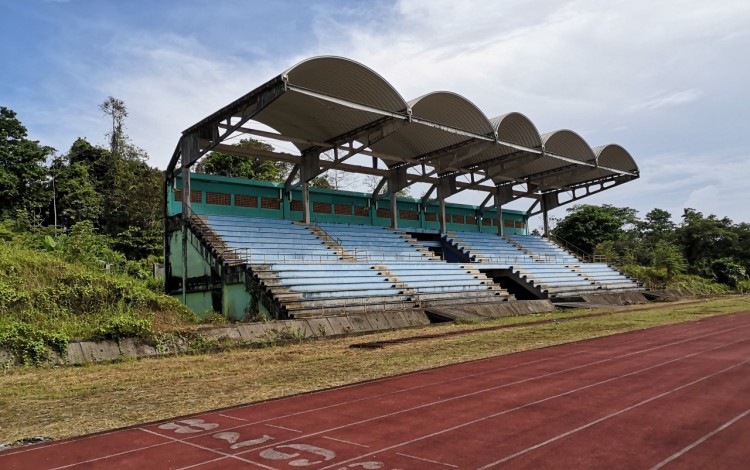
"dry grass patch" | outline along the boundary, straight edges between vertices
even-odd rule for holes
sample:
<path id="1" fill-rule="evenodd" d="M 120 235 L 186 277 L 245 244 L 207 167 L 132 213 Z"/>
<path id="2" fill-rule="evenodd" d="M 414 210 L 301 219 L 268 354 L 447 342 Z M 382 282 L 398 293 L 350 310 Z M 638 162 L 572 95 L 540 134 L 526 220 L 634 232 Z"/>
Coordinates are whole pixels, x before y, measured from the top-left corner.
<path id="1" fill-rule="evenodd" d="M 492 331 L 480 331 L 486 326 L 587 315 L 592 311 L 566 312 L 508 318 L 481 324 L 458 325 L 450 324 L 354 337 L 307 342 L 255 349 L 243 349 L 219 353 L 63 368 L 24 368 L 7 370 L 0 380 L 0 442 L 36 435 L 47 435 L 57 439 L 235 405 L 332 387 L 429 368 L 660 325 L 704 318 L 709 316 L 750 310 L 750 296 L 735 296 L 693 303 L 664 304 L 647 308 L 640 306 L 614 310 L 606 316 Z M 468 334 L 394 345 L 374 350 L 350 348 L 351 344 L 367 341 L 378 341 L 461 330 Z"/>

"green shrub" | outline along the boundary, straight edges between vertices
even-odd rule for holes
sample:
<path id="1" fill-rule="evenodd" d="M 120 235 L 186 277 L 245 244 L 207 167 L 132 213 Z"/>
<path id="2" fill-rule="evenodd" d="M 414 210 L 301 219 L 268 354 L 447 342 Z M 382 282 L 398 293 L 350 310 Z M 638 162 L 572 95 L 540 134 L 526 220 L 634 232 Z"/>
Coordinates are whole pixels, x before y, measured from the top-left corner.
<path id="1" fill-rule="evenodd" d="M 131 315 L 121 314 L 109 319 L 97 329 L 95 336 L 98 339 L 103 339 L 118 340 L 126 338 L 141 337 L 149 337 L 153 335 L 152 325 L 152 321 L 148 319 L 136 318 Z"/>
<path id="2" fill-rule="evenodd" d="M 20 364 L 37 366 L 48 360 L 53 350 L 61 354 L 66 351 L 69 338 L 58 332 L 52 332 L 37 328 L 29 324 L 17 322 L 14 322 L 0 326 L 0 348 L 7 350 Z"/>

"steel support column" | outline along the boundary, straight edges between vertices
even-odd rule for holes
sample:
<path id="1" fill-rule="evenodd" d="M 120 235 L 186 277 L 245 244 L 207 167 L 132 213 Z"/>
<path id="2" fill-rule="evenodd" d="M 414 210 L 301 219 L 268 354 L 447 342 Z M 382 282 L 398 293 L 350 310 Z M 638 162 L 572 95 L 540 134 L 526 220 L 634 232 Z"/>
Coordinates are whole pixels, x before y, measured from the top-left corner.
<path id="1" fill-rule="evenodd" d="M 499 205 L 497 210 L 498 212 L 499 231 L 499 236 L 504 236 L 504 225 L 503 214 L 502 205 Z"/>
<path id="2" fill-rule="evenodd" d="M 303 222 L 308 225 L 311 221 L 310 205 L 309 196 L 309 182 L 303 179 L 302 186 L 301 184 L 302 190 L 303 218 Z"/>
<path id="3" fill-rule="evenodd" d="M 191 162 L 199 152 L 197 134 L 193 133 L 182 136 L 181 141 L 181 155 L 182 167 L 181 171 L 182 181 L 182 202 L 181 206 L 182 230 L 182 296 L 183 304 L 187 303 L 188 260 L 189 219 L 192 213 L 191 206 L 191 191 L 190 168 L 187 162 Z"/>
<path id="4" fill-rule="evenodd" d="M 391 226 L 394 230 L 398 229 L 398 210 L 397 195 L 393 192 L 391 192 L 390 197 L 391 219 Z"/>
<path id="5" fill-rule="evenodd" d="M 439 185 L 437 189 L 437 194 L 439 205 L 439 214 L 440 232 L 445 233 L 447 232 L 446 207 L 445 202 L 445 198 L 443 192 Z"/>

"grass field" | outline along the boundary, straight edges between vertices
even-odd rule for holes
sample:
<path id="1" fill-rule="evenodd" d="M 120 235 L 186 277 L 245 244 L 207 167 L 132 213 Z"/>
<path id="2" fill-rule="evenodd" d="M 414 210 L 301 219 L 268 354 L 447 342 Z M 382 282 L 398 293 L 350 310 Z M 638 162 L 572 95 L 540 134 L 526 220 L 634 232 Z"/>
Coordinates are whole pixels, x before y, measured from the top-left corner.
<path id="1" fill-rule="evenodd" d="M 487 326 L 580 317 L 594 311 L 566 312 L 507 318 L 479 324 L 448 324 L 354 337 L 272 346 L 260 349 L 239 349 L 219 353 L 63 368 L 28 368 L 6 369 L 0 379 L 0 443 L 31 436 L 48 436 L 58 439 L 213 409 L 332 387 L 444 365 L 667 324 L 696 320 L 711 316 L 750 310 L 750 296 L 728 296 L 714 299 L 618 308 L 603 316 L 489 331 L 479 331 Z M 467 333 L 392 345 L 379 349 L 356 349 L 349 346 L 356 343 L 431 335 L 460 331 Z"/>

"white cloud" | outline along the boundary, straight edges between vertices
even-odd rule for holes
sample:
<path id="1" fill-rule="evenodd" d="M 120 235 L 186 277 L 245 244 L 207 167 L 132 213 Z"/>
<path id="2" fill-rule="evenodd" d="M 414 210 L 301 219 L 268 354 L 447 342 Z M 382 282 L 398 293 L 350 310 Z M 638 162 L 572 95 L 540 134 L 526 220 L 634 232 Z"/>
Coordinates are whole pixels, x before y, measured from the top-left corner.
<path id="1" fill-rule="evenodd" d="M 699 90 L 693 89 L 692 89 L 669 93 L 663 93 L 648 99 L 645 101 L 630 106 L 629 111 L 634 112 L 642 110 L 653 110 L 664 107 L 676 106 L 691 103 L 699 99 L 702 94 Z"/>
<path id="2" fill-rule="evenodd" d="M 247 48 L 244 55 L 230 55 L 190 37 L 140 31 L 112 47 L 105 62 L 97 63 L 67 56 L 67 70 L 96 84 L 76 107 L 58 102 L 46 113 L 77 117 L 61 124 L 67 134 L 90 135 L 94 121 L 102 119 L 95 106 L 109 94 L 125 100 L 129 110 L 128 131 L 135 142 L 149 152 L 153 164 L 165 167 L 182 130 L 301 60 L 319 54 L 342 55 L 360 61 L 385 76 L 407 100 L 435 90 L 450 90 L 468 97 L 490 117 L 516 110 L 530 117 L 542 132 L 563 128 L 579 131 L 593 146 L 616 141 L 630 150 L 641 167 L 641 179 L 587 200 L 631 206 L 646 211 L 655 206 L 666 208 L 678 216 L 686 205 L 741 220 L 750 220 L 743 184 L 749 177 L 743 136 L 726 131 L 737 127 L 750 108 L 750 95 L 744 79 L 750 74 L 750 65 L 741 59 L 750 48 L 750 2 L 727 0 L 719 6 L 699 1 L 655 2 L 646 0 L 505 2 L 433 0 L 411 0 L 394 3 L 347 3 L 333 11 L 320 6 L 312 19 L 315 37 L 304 38 L 293 55 L 259 59 Z M 221 23 L 219 18 L 207 24 L 207 34 Z M 285 40 L 269 32 L 268 41 Z"/>

